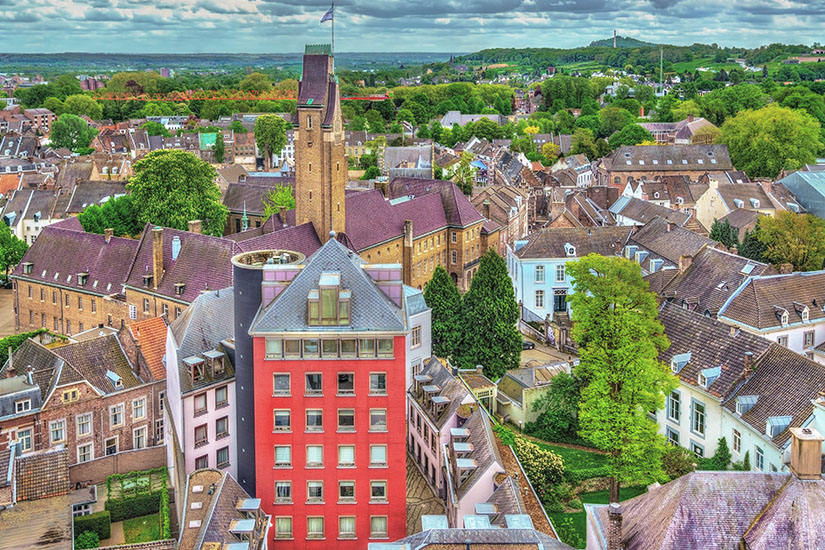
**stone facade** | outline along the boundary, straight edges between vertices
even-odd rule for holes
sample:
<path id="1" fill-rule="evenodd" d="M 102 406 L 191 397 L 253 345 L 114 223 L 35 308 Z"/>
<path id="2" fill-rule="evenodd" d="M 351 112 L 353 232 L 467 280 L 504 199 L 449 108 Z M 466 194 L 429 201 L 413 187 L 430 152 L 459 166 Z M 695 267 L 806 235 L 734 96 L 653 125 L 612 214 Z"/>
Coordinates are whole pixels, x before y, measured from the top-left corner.
<path id="1" fill-rule="evenodd" d="M 120 328 L 122 322 L 127 316 L 127 304 L 113 294 L 96 293 L 83 289 L 68 289 L 57 283 L 51 284 L 20 279 L 14 282 L 15 294 L 15 306 L 16 332 L 22 332 L 44 328 L 63 334 L 72 335 L 92 328 L 106 326 Z"/>

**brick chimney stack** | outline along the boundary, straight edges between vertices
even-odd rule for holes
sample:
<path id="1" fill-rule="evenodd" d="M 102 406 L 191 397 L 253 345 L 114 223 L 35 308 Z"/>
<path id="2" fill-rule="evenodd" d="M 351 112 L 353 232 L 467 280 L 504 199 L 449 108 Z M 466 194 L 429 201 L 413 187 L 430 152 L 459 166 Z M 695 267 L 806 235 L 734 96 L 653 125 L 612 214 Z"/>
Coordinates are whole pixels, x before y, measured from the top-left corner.
<path id="1" fill-rule="evenodd" d="M 791 433 L 790 458 L 790 468 L 792 473 L 802 480 L 818 480 L 822 478 L 821 467 L 822 445 L 825 439 L 815 428 L 790 428 Z"/>
<path id="2" fill-rule="evenodd" d="M 157 226 L 152 229 L 153 247 L 153 286 L 154 290 L 157 290 L 160 280 L 162 277 L 164 269 L 163 264 L 163 228 Z"/>
<path id="3" fill-rule="evenodd" d="M 188 223 L 188 228 L 189 232 L 197 234 L 202 234 L 202 220 L 190 220 Z"/>
<path id="4" fill-rule="evenodd" d="M 113 232 L 114 232 L 113 228 L 106 228 L 105 230 L 104 228 L 104 233 L 105 243 L 108 244 L 113 236 Z"/>
<path id="5" fill-rule="evenodd" d="M 679 273 L 683 273 L 692 265 L 693 257 L 689 255 L 680 255 L 678 265 Z"/>
<path id="6" fill-rule="evenodd" d="M 614 503 L 609 503 L 608 512 L 607 541 L 607 550 L 622 550 L 622 508 L 620 503 Z"/>
<path id="7" fill-rule="evenodd" d="M 749 351 L 744 353 L 744 360 L 743 375 L 746 381 L 753 373 L 753 362 L 754 360 L 752 352 Z"/>
<path id="8" fill-rule="evenodd" d="M 403 258 L 403 283 L 412 287 L 413 264 L 412 260 L 413 250 L 413 222 L 410 220 L 405 220 L 404 225 Z"/>

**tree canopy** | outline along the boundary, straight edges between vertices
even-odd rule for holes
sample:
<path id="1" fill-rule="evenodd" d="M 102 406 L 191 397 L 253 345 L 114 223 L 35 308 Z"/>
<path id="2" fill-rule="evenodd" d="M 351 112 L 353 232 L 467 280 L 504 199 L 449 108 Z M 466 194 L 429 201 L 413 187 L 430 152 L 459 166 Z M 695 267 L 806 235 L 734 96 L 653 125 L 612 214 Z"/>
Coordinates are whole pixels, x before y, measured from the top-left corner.
<path id="1" fill-rule="evenodd" d="M 279 183 L 267 192 L 267 196 L 263 199 L 264 213 L 264 219 L 267 220 L 274 214 L 278 213 L 281 208 L 294 209 L 296 204 L 294 196 L 294 191 L 292 186 Z"/>
<path id="2" fill-rule="evenodd" d="M 439 264 L 434 271 L 431 279 L 426 285 L 424 291 L 425 302 L 432 312 L 432 349 L 434 355 L 452 360 L 457 357 L 461 348 L 462 332 L 462 298 L 457 287 L 444 267 Z"/>
<path id="3" fill-rule="evenodd" d="M 78 219 L 86 232 L 104 234 L 106 228 L 112 228 L 115 236 L 137 236 L 142 230 L 144 225 L 138 218 L 138 209 L 131 194 L 107 200 L 103 205 L 91 204 L 78 215 Z"/>
<path id="4" fill-rule="evenodd" d="M 12 234 L 10 227 L 4 223 L 0 223 L 0 269 L 6 276 L 10 269 L 18 264 L 28 249 L 28 245 L 22 240 Z"/>
<path id="5" fill-rule="evenodd" d="M 731 226 L 730 221 L 726 219 L 724 222 L 715 219 L 714 222 L 709 233 L 709 238 L 720 242 L 728 248 L 738 247 L 739 243 L 738 238 L 738 232 L 735 228 Z"/>
<path id="6" fill-rule="evenodd" d="M 97 133 L 97 130 L 87 125 L 85 121 L 76 115 L 70 114 L 64 114 L 57 119 L 52 125 L 50 135 L 51 144 L 56 148 L 64 147 L 76 152 L 81 152 L 88 148 Z"/>
<path id="7" fill-rule="evenodd" d="M 86 115 L 93 120 L 101 120 L 103 117 L 103 107 L 95 100 L 87 95 L 77 94 L 66 97 L 63 106 L 63 112 L 80 116 Z"/>
<path id="8" fill-rule="evenodd" d="M 265 165 L 270 168 L 273 154 L 279 154 L 286 144 L 286 123 L 280 116 L 272 114 L 259 116 L 256 120 L 254 127 L 254 133 L 257 146 L 263 152 Z"/>
<path id="9" fill-rule="evenodd" d="M 822 269 L 825 258 L 825 220 L 810 214 L 797 214 L 793 212 L 781 210 L 777 212 L 775 217 L 764 216 L 760 217 L 755 232 L 757 239 L 764 247 L 762 254 L 767 260 L 775 265 L 790 263 L 795 271 L 810 271 Z"/>
<path id="10" fill-rule="evenodd" d="M 651 133 L 635 123 L 626 126 L 611 136 L 608 141 L 611 149 L 615 149 L 624 145 L 636 145 L 641 143 L 654 141 L 654 137 Z"/>

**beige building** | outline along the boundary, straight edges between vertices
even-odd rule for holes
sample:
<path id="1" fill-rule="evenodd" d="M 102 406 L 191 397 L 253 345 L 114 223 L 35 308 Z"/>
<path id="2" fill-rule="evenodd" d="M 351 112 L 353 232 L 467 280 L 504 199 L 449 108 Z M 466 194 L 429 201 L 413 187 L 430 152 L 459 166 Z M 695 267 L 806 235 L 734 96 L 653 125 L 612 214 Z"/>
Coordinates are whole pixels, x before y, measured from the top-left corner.
<path id="1" fill-rule="evenodd" d="M 714 179 L 710 179 L 708 190 L 696 200 L 695 207 L 696 219 L 709 231 L 715 220 L 723 218 L 735 210 L 740 209 L 754 211 L 765 215 L 774 216 L 776 211 L 775 207 L 760 185 L 755 183 L 721 183 Z"/>

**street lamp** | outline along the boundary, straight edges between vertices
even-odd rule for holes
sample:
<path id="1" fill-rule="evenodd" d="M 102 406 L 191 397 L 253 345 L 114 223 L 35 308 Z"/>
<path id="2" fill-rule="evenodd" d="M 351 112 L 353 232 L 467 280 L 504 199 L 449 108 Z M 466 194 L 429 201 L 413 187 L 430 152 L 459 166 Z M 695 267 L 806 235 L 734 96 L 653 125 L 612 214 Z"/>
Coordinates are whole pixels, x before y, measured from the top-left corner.
<path id="1" fill-rule="evenodd" d="M 519 420 L 519 426 L 520 432 L 523 432 L 522 428 L 523 420 Z"/>

